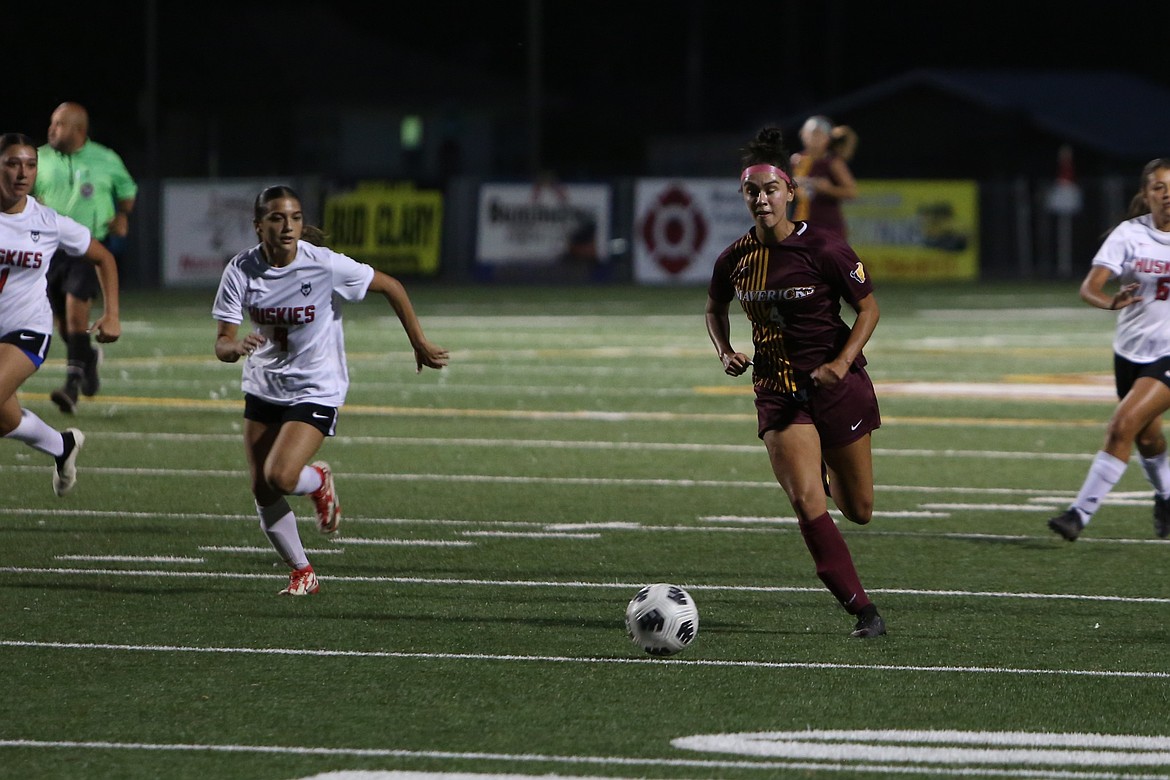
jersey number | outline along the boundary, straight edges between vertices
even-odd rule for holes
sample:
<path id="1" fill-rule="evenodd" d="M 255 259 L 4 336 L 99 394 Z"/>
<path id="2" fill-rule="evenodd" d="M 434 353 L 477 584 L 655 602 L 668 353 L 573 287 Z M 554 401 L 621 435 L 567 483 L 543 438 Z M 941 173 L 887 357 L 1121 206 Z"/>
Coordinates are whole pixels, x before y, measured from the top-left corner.
<path id="1" fill-rule="evenodd" d="M 1156 294 L 1155 296 L 1157 300 L 1167 300 L 1170 296 L 1170 277 L 1158 277 L 1156 284 Z"/>
<path id="2" fill-rule="evenodd" d="M 288 327 L 275 327 L 273 330 L 273 338 L 278 343 L 281 352 L 288 352 Z"/>
<path id="3" fill-rule="evenodd" d="M 772 306 L 769 312 L 768 319 L 777 327 L 781 329 L 785 328 L 785 320 L 778 307 Z"/>
<path id="4" fill-rule="evenodd" d="M 2 292 L 8 278 L 10 270 L 9 268 L 4 268 L 0 273 L 0 292 Z"/>

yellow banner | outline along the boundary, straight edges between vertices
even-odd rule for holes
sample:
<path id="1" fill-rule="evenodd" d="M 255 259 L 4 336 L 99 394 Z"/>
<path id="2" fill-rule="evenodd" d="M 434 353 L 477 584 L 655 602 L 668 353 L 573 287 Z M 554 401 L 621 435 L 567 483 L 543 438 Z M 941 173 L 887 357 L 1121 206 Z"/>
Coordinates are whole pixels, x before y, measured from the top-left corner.
<path id="1" fill-rule="evenodd" d="M 978 187 L 976 181 L 938 180 L 859 180 L 859 197 L 843 205 L 850 243 L 878 282 L 886 280 L 971 280 L 979 278 L 979 216 Z"/>
<path id="2" fill-rule="evenodd" d="M 390 274 L 435 274 L 439 271 L 440 243 L 442 232 L 442 194 L 436 190 L 416 190 L 412 184 L 361 183 L 354 191 L 326 198 L 324 226 L 330 248 Z"/>

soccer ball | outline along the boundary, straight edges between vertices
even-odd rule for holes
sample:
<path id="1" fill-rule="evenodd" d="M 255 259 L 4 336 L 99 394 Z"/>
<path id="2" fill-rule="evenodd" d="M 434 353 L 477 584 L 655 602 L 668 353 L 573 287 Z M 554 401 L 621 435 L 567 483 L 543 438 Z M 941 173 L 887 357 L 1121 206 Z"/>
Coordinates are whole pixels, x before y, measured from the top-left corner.
<path id="1" fill-rule="evenodd" d="M 697 635 L 699 627 L 699 616 L 696 604 L 688 592 L 681 587 L 666 583 L 656 583 L 641 588 L 633 597 L 626 608 L 625 621 L 627 633 L 632 642 L 651 655 L 662 656 L 675 654 L 692 643 Z"/>

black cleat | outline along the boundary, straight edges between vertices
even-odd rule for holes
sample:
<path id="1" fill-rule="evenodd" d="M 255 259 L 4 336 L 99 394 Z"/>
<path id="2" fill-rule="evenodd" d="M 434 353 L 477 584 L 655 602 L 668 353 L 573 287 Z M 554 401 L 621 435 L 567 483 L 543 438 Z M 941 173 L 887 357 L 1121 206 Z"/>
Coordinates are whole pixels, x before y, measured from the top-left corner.
<path id="1" fill-rule="evenodd" d="M 877 611 L 876 607 L 871 604 L 862 610 L 858 615 L 858 619 L 850 636 L 856 638 L 872 638 L 887 634 L 884 620 Z"/>
<path id="2" fill-rule="evenodd" d="M 1079 512 L 1074 508 L 1070 508 L 1060 515 L 1052 518 L 1048 521 L 1048 527 L 1068 541 L 1075 541 L 1083 529 L 1085 524 L 1082 520 Z"/>
<path id="3" fill-rule="evenodd" d="M 67 381 L 63 387 L 53 390 L 50 394 L 50 399 L 59 409 L 63 413 L 71 415 L 75 413 L 78 399 L 78 390 L 76 384 Z"/>
<path id="4" fill-rule="evenodd" d="M 1170 498 L 1163 498 L 1156 494 L 1155 493 L 1153 514 L 1155 535 L 1159 538 L 1164 539 L 1170 536 Z"/>

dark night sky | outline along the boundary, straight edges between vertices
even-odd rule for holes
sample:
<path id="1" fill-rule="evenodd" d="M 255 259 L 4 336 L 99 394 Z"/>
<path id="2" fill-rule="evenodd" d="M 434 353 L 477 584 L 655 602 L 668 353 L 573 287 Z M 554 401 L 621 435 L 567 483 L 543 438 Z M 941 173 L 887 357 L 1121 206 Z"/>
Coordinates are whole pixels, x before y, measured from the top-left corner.
<path id="1" fill-rule="evenodd" d="M 696 131 L 738 132 L 919 68 L 1085 68 L 1127 71 L 1170 88 L 1170 73 L 1164 53 L 1165 4 L 1143 0 L 1072 12 L 1058 2 L 852 2 L 848 0 L 743 3 L 726 0 L 681 0 L 673 4 L 632 0 L 541 0 L 544 155 L 552 166 L 607 174 L 636 164 L 646 136 Z M 394 103 L 418 92 L 474 91 L 484 78 L 525 96 L 530 71 L 529 0 L 394 2 L 171 3 L 159 0 L 158 94 L 160 108 L 223 112 L 222 122 L 232 122 L 231 106 L 248 103 L 265 106 L 277 128 L 282 110 L 311 101 Z M 80 100 L 91 109 L 93 136 L 132 157 L 146 145 L 146 0 L 123 3 L 55 6 L 53 22 L 6 26 L 6 50 L 12 64 L 1 130 L 21 130 L 42 141 L 51 110 L 64 99 Z"/>

